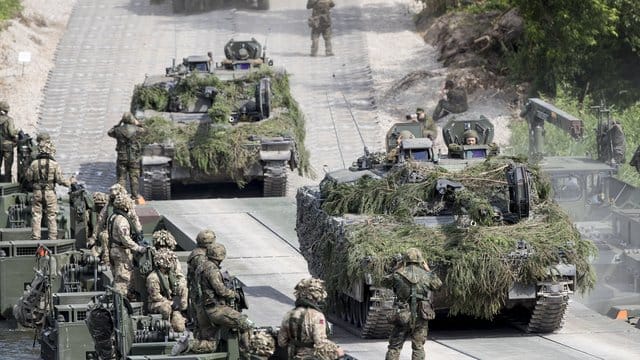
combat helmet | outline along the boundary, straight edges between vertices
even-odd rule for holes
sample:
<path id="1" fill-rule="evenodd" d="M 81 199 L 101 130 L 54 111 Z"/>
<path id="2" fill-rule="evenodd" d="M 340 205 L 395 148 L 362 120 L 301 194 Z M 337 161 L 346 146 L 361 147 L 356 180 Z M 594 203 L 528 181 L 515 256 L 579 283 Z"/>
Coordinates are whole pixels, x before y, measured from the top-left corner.
<path id="1" fill-rule="evenodd" d="M 106 193 L 98 192 L 94 192 L 92 197 L 95 205 L 102 206 L 106 205 L 106 204 L 108 201 L 108 196 Z"/>
<path id="2" fill-rule="evenodd" d="M 152 233 L 153 240 L 153 244 L 156 249 L 163 248 L 168 248 L 172 250 L 174 249 L 177 243 L 174 236 L 170 232 L 166 230 L 159 230 Z"/>
<path id="3" fill-rule="evenodd" d="M 43 141 L 50 141 L 51 139 L 50 134 L 46 131 L 41 131 L 37 134 L 36 141 L 39 143 Z"/>
<path id="4" fill-rule="evenodd" d="M 208 258 L 215 261 L 222 262 L 226 257 L 226 247 L 223 245 L 219 243 L 215 243 L 210 246 L 207 247 L 207 251 L 206 253 Z"/>
<path id="5" fill-rule="evenodd" d="M 119 194 L 115 196 L 113 203 L 114 208 L 122 211 L 127 212 L 132 209 L 132 202 L 130 198 L 125 194 Z"/>
<path id="6" fill-rule="evenodd" d="M 171 269 L 177 260 L 177 256 L 172 251 L 165 249 L 158 251 L 154 254 L 154 262 L 157 267 L 167 269 Z"/>
<path id="7" fill-rule="evenodd" d="M 327 293 L 324 286 L 324 281 L 316 278 L 306 278 L 308 279 L 303 279 L 295 286 L 294 290 L 294 294 L 297 300 L 303 299 L 317 303 L 323 302 L 327 298 Z"/>
<path id="8" fill-rule="evenodd" d="M 5 101 L 0 101 L 0 111 L 7 113 L 9 112 L 10 108 L 9 104 Z"/>
<path id="9" fill-rule="evenodd" d="M 54 156 L 56 152 L 55 146 L 52 142 L 47 140 L 44 140 L 38 143 L 38 152 L 41 154 L 46 154 L 52 156 Z"/>
<path id="10" fill-rule="evenodd" d="M 475 138 L 477 143 L 478 141 L 478 135 L 477 131 L 472 129 L 469 129 L 465 131 L 464 130 L 463 137 L 466 143 L 466 139 L 471 138 Z"/>
<path id="11" fill-rule="evenodd" d="M 124 112 L 122 118 L 122 122 L 126 124 L 134 124 L 134 119 L 135 119 L 132 113 L 130 112 Z"/>
<path id="12" fill-rule="evenodd" d="M 250 335 L 249 351 L 252 355 L 263 356 L 272 356 L 276 349 L 274 337 L 265 331 L 256 331 Z"/>
<path id="13" fill-rule="evenodd" d="M 215 232 L 209 229 L 205 229 L 201 231 L 197 234 L 196 241 L 198 247 L 206 247 L 207 245 L 215 243 L 216 239 L 216 237 Z"/>
<path id="14" fill-rule="evenodd" d="M 238 55 L 239 59 L 244 60 L 248 59 L 249 57 L 249 53 L 247 49 L 245 48 L 240 48 L 238 51 Z"/>
<path id="15" fill-rule="evenodd" d="M 116 183 L 109 188 L 110 197 L 114 198 L 116 196 L 121 194 L 123 195 L 127 195 L 127 192 L 125 187 L 118 183 Z"/>
<path id="16" fill-rule="evenodd" d="M 421 263 L 424 261 L 420 250 L 416 248 L 408 248 L 403 255 L 403 260 L 404 258 L 405 263 Z"/>

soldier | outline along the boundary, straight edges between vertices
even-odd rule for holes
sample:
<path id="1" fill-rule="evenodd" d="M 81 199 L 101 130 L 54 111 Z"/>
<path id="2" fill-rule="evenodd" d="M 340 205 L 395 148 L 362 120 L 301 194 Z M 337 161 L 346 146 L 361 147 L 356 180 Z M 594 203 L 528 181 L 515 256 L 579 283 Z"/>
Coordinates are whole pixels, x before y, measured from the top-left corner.
<path id="1" fill-rule="evenodd" d="M 450 80 L 446 80 L 444 88 L 444 97 L 440 99 L 435 109 L 432 117 L 433 121 L 436 121 L 450 113 L 461 113 L 468 110 L 467 96 L 466 92 L 463 88 L 455 86 L 454 82 Z"/>
<path id="2" fill-rule="evenodd" d="M 640 172 L 640 144 L 635 151 L 633 156 L 629 164 L 630 166 L 635 167 L 636 170 L 639 174 Z"/>
<path id="3" fill-rule="evenodd" d="M 175 278 L 174 294 L 175 306 L 179 311 L 186 311 L 188 308 L 188 294 L 187 283 L 179 261 L 176 258 L 171 264 L 170 270 Z M 177 243 L 173 235 L 168 230 L 159 230 L 152 233 L 153 240 L 153 244 L 156 250 L 156 253 L 168 252 L 172 254 L 177 244 Z"/>
<path id="4" fill-rule="evenodd" d="M 398 156 L 399 156 L 400 149 L 402 142 L 402 140 L 407 139 L 414 139 L 415 137 L 411 132 L 407 130 L 402 130 L 399 134 L 396 140 L 397 144 L 397 146 L 390 151 L 387 155 L 387 160 L 390 161 L 396 161 Z"/>
<path id="5" fill-rule="evenodd" d="M 15 128 L 13 119 L 8 114 L 10 107 L 8 103 L 4 101 L 0 101 L 0 137 L 2 156 L 0 159 L 0 164 L 4 162 L 4 174 L 0 181 L 5 182 L 12 182 L 12 167 L 14 159 L 14 153 L 13 149 L 17 143 L 18 133 Z"/>
<path id="6" fill-rule="evenodd" d="M 476 145 L 478 142 L 478 133 L 474 130 L 470 129 L 466 130 L 463 134 L 464 142 L 465 145 Z"/>
<path id="7" fill-rule="evenodd" d="M 433 142 L 433 140 L 437 139 L 438 133 L 438 129 L 436 124 L 434 120 L 426 116 L 425 110 L 422 108 L 416 108 L 416 119 L 422 126 L 422 133 L 423 137 L 430 138 Z"/>
<path id="8" fill-rule="evenodd" d="M 103 264 L 109 264 L 108 234 L 104 226 L 99 233 L 98 230 L 98 222 L 100 219 L 100 215 L 102 211 L 107 205 L 109 201 L 109 197 L 106 193 L 98 192 L 94 192 L 92 196 L 94 205 L 93 210 L 93 214 L 96 214 L 96 222 L 94 226 L 91 230 L 91 235 L 87 240 L 86 248 L 91 249 L 92 254 L 100 258 Z"/>
<path id="9" fill-rule="evenodd" d="M 187 277 L 187 281 L 189 285 L 189 307 L 191 320 L 195 325 L 195 337 L 199 339 L 212 337 L 215 334 L 202 334 L 200 333 L 198 324 L 200 321 L 207 322 L 206 314 L 201 306 L 196 306 L 196 304 L 200 304 L 201 302 L 200 294 L 196 276 L 196 271 L 200 265 L 207 260 L 206 253 L 208 246 L 215 244 L 216 236 L 212 230 L 208 229 L 204 229 L 198 233 L 196 240 L 197 246 L 190 254 L 187 260 L 188 268 Z"/>
<path id="10" fill-rule="evenodd" d="M 113 203 L 117 195 L 129 196 L 125 188 L 117 183 L 110 187 L 109 192 L 108 203 L 102 207 L 96 221 L 96 229 L 93 236 L 95 237 L 107 230 L 107 221 L 113 210 Z M 134 228 L 134 232 L 136 241 L 142 241 L 142 226 L 133 207 L 128 210 L 127 216 Z M 108 244 L 108 235 L 105 242 Z"/>
<path id="11" fill-rule="evenodd" d="M 308 24 L 311 29 L 311 37 L 312 41 L 311 52 L 311 56 L 317 56 L 320 34 L 322 36 L 325 42 L 325 52 L 326 56 L 333 56 L 331 41 L 331 18 L 330 9 L 335 6 L 334 0 L 308 0 L 306 7 L 308 9 L 312 9 L 312 15 L 308 20 Z"/>
<path id="12" fill-rule="evenodd" d="M 597 144 L 599 148 L 599 154 L 601 154 L 600 160 L 614 164 L 621 164 L 625 163 L 626 143 L 625 135 L 619 122 L 614 120 L 609 127 L 606 123 L 602 126 L 605 130 L 600 132 Z"/>
<path id="13" fill-rule="evenodd" d="M 198 321 L 200 333 L 210 333 L 219 330 L 225 330 L 239 333 L 239 340 L 242 354 L 248 352 L 249 346 L 248 330 L 253 329 L 253 323 L 246 316 L 229 305 L 236 299 L 238 295 L 235 290 L 226 287 L 220 266 L 226 255 L 226 248 L 221 244 L 217 243 L 207 247 L 207 260 L 200 265 L 196 271 L 196 275 L 200 287 L 201 303 L 196 306 L 203 306 L 208 321 Z M 192 340 L 186 335 L 181 337 L 172 350 L 172 354 L 176 355 L 188 351 L 201 353 L 214 351 L 217 346 L 217 336 L 209 339 L 198 339 Z"/>
<path id="14" fill-rule="evenodd" d="M 53 240 L 57 239 L 57 218 L 58 206 L 55 188 L 56 184 L 68 187 L 76 181 L 73 176 L 68 179 L 63 176 L 59 164 L 54 160 L 55 148 L 52 142 L 48 141 L 41 141 L 38 145 L 38 157 L 32 161 L 25 176 L 26 180 L 32 185 L 34 198 L 32 206 L 32 240 L 41 240 L 41 231 L 42 211 L 45 210 L 49 239 Z"/>
<path id="15" fill-rule="evenodd" d="M 114 281 L 114 291 L 126 296 L 129 294 L 131 286 L 131 275 L 133 271 L 133 256 L 131 252 L 144 253 L 147 249 L 135 242 L 132 238 L 134 227 L 129 213 L 133 206 L 133 201 L 127 196 L 123 194 L 118 194 L 113 201 L 114 211 L 108 218 L 107 225 L 110 247 L 110 256 Z M 136 218 L 138 217 L 133 213 Z"/>
<path id="16" fill-rule="evenodd" d="M 107 132 L 110 137 L 116 138 L 117 142 L 116 148 L 117 156 L 117 165 L 116 170 L 118 183 L 125 187 L 127 175 L 129 176 L 131 193 L 132 197 L 138 202 L 143 200 L 139 198 L 139 193 L 138 193 L 142 151 L 140 140 L 140 136 L 146 132 L 136 118 L 129 112 L 125 112 L 120 122 Z"/>
<path id="17" fill-rule="evenodd" d="M 308 359 L 333 360 L 344 356 L 344 352 L 338 345 L 327 339 L 327 323 L 321 308 L 327 296 L 323 281 L 315 278 L 308 278 L 300 281 L 293 290 L 296 298 L 295 307 L 284 316 L 278 336 L 278 345 L 288 349 L 289 359 L 301 360 Z"/>
<path id="18" fill-rule="evenodd" d="M 146 287 L 148 295 L 148 305 L 149 313 L 154 314 L 161 314 L 163 319 L 170 320 L 172 328 L 175 332 L 185 332 L 186 320 L 180 312 L 186 308 L 186 304 L 182 308 L 178 279 L 174 270 L 175 265 L 178 261 L 177 256 L 170 250 L 163 248 L 155 253 L 154 258 L 155 270 L 148 275 L 146 281 Z"/>
<path id="19" fill-rule="evenodd" d="M 420 360 L 425 358 L 424 345 L 426 341 L 428 330 L 428 320 L 433 319 L 435 315 L 431 303 L 430 292 L 443 285 L 437 275 L 430 270 L 419 249 L 409 248 L 403 256 L 404 263 L 385 279 L 385 285 L 391 287 L 396 295 L 395 314 L 393 321 L 394 328 L 390 336 L 386 360 L 398 360 L 404 343 L 407 339 L 411 338 L 413 351 L 412 359 Z"/>

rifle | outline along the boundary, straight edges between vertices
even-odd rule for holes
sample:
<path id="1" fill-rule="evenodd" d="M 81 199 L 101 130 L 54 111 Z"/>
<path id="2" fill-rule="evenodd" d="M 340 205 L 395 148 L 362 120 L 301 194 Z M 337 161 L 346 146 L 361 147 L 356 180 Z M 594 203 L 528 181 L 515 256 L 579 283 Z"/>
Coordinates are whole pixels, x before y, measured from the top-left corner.
<path id="1" fill-rule="evenodd" d="M 248 309 L 248 305 L 246 299 L 243 288 L 243 284 L 235 277 L 231 275 L 227 270 L 222 273 L 224 283 L 227 288 L 235 291 L 236 295 L 235 299 L 231 300 L 230 306 L 236 310 L 240 312 L 244 309 Z"/>

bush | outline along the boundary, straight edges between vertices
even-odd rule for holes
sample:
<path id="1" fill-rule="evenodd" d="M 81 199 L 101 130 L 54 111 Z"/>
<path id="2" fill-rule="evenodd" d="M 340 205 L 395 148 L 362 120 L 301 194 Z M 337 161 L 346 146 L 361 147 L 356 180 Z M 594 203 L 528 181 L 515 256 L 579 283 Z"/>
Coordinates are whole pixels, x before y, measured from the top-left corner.
<path id="1" fill-rule="evenodd" d="M 21 4 L 19 0 L 0 0 L 0 21 L 11 19 L 17 16 L 23 9 Z"/>

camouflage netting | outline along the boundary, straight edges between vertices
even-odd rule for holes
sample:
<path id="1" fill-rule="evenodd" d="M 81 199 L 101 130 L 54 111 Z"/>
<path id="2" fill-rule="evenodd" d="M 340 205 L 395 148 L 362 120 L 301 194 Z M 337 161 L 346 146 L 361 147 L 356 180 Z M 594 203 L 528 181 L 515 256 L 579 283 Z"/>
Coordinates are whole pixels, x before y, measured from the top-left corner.
<path id="1" fill-rule="evenodd" d="M 266 67 L 245 78 L 232 81 L 222 81 L 212 74 L 206 77 L 191 75 L 180 81 L 176 91 L 182 103 L 189 103 L 196 100 L 196 92 L 205 86 L 215 86 L 219 92 L 209 114 L 212 120 L 212 124 L 178 124 L 159 116 L 151 117 L 144 122 L 148 132 L 143 139 L 143 144 L 162 143 L 171 140 L 175 147 L 175 159 L 180 166 L 195 168 L 207 174 L 225 174 L 242 186 L 244 182 L 244 170 L 252 164 L 257 156 L 258 148 L 245 145 L 257 142 L 251 140 L 252 136 L 260 137 L 287 136 L 294 139 L 299 156 L 298 171 L 301 175 L 310 174 L 308 153 L 304 145 L 305 133 L 304 116 L 290 93 L 288 75 L 275 72 Z M 254 85 L 261 78 L 267 76 L 271 77 L 272 96 L 271 101 L 272 113 L 269 119 L 252 123 L 240 123 L 234 126 L 228 124 L 228 120 L 237 103 L 242 99 L 252 99 L 254 95 Z M 166 111 L 170 95 L 166 89 L 158 87 L 144 87 L 137 85 L 132 100 L 132 108 Z"/>
<path id="2" fill-rule="evenodd" d="M 317 190 L 305 187 L 298 192 L 297 230 L 303 254 L 307 260 L 311 274 L 325 280 L 330 294 L 350 287 L 353 280 L 371 274 L 375 283 L 379 284 L 381 279 L 393 265 L 394 256 L 413 246 L 421 249 L 430 266 L 439 273 L 445 285 L 437 298 L 443 298 L 451 313 L 490 319 L 504 307 L 509 289 L 515 282 L 530 283 L 545 277 L 548 266 L 561 262 L 575 264 L 578 272 L 577 286 L 582 291 L 592 288 L 596 277 L 587 259 L 597 251 L 590 242 L 583 240 L 568 218 L 556 204 L 548 200 L 549 183 L 533 169 L 533 174 L 537 195 L 531 218 L 509 225 L 493 224 L 492 214 L 484 213 L 489 220 L 482 220 L 479 214 L 477 223 L 490 225 L 466 226 L 447 225 L 436 227 L 426 227 L 401 219 L 412 219 L 406 214 L 426 214 L 428 207 L 437 204 L 430 197 L 437 177 L 460 181 L 467 187 L 462 196 L 486 207 L 488 203 L 477 200 L 493 193 L 492 201 L 498 198 L 508 160 L 498 159 L 472 167 L 463 173 L 448 173 L 442 169 L 426 176 L 426 180 L 417 184 L 396 184 L 393 180 L 399 173 L 382 180 L 368 180 L 349 186 L 343 185 L 324 190 L 328 196 L 321 209 L 314 199 L 318 194 Z M 530 253 L 516 250 L 523 241 L 527 243 Z M 452 203 L 461 212 L 463 207 L 454 199 Z M 344 214 L 346 209 L 362 214 L 358 215 Z"/>

